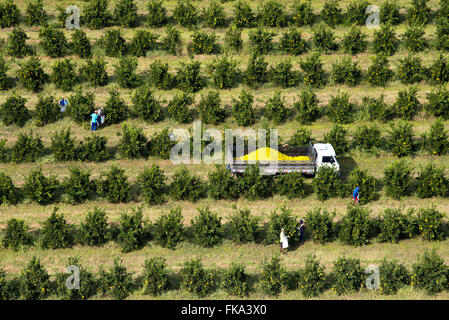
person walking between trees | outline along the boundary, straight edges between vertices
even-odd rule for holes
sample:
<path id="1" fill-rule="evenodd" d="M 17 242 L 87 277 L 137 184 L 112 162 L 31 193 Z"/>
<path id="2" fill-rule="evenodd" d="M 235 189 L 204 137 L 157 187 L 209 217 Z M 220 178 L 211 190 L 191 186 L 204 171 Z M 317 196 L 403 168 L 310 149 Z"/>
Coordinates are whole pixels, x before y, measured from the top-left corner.
<path id="1" fill-rule="evenodd" d="M 285 235 L 284 228 L 281 229 L 280 238 L 280 243 L 281 251 L 284 255 L 285 254 L 287 253 L 288 243 L 288 236 Z"/>
<path id="2" fill-rule="evenodd" d="M 353 200 L 355 204 L 358 204 L 359 200 L 359 188 L 358 186 L 354 189 L 353 194 Z"/>
<path id="3" fill-rule="evenodd" d="M 100 126 L 104 126 L 103 125 L 105 121 L 105 118 L 104 109 L 102 106 L 98 111 L 99 123 Z"/>
<path id="4" fill-rule="evenodd" d="M 95 131 L 97 130 L 98 122 L 98 112 L 96 109 L 94 113 L 90 115 L 91 119 L 91 131 Z"/>
<path id="5" fill-rule="evenodd" d="M 299 234 L 300 240 L 299 238 L 299 242 L 300 244 L 303 239 L 305 228 L 305 223 L 303 219 L 300 219 L 299 224 L 298 224 L 296 229 Z"/>

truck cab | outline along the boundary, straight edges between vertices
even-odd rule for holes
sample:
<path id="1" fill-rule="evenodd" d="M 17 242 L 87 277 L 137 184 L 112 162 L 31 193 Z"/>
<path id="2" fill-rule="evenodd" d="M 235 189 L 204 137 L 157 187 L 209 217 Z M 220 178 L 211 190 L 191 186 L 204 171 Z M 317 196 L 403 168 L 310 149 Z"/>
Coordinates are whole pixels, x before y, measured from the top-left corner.
<path id="1" fill-rule="evenodd" d="M 316 169 L 318 170 L 320 167 L 325 166 L 333 167 L 340 175 L 340 167 L 338 162 L 336 158 L 336 154 L 334 149 L 331 144 L 317 143 L 313 145 L 316 152 Z"/>

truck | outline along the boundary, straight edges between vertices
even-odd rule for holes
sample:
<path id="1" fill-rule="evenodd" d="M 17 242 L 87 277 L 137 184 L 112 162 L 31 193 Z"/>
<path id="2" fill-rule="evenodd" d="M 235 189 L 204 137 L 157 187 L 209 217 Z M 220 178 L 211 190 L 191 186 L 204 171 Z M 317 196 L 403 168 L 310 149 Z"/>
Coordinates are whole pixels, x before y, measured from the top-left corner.
<path id="1" fill-rule="evenodd" d="M 243 173 L 250 164 L 258 163 L 259 167 L 263 174 L 270 175 L 281 174 L 295 172 L 300 172 L 306 175 L 314 176 L 319 167 L 326 166 L 333 167 L 340 175 L 340 167 L 336 157 L 335 151 L 331 144 L 327 143 L 317 143 L 313 144 L 310 142 L 306 147 L 295 147 L 286 145 L 278 146 L 277 150 L 272 148 L 256 148 L 256 150 L 249 150 L 247 145 L 243 149 L 243 154 L 238 154 L 235 145 L 231 151 L 228 147 L 228 154 L 233 156 L 228 158 L 227 168 L 234 174 L 238 174 Z"/>

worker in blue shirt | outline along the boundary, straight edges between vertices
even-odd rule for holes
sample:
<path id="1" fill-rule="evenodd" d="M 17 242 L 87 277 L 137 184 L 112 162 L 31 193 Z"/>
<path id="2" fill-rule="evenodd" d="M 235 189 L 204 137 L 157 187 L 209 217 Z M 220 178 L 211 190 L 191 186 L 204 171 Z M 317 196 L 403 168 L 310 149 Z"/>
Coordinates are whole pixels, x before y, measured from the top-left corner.
<path id="1" fill-rule="evenodd" d="M 96 109 L 94 113 L 90 115 L 91 119 L 91 131 L 95 131 L 97 130 L 98 122 L 98 112 Z"/>
<path id="2" fill-rule="evenodd" d="M 358 186 L 354 189 L 353 194 L 353 200 L 355 204 L 358 204 L 359 198 L 359 188 Z"/>

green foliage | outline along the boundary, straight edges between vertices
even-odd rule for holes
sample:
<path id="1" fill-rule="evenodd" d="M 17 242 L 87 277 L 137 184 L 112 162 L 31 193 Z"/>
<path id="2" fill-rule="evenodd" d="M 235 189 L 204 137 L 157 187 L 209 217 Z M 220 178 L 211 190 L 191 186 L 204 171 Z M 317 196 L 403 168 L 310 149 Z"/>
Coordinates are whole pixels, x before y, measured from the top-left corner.
<path id="1" fill-rule="evenodd" d="M 267 198 L 271 196 L 273 192 L 272 188 L 272 177 L 265 175 L 261 175 L 259 171 L 259 164 L 250 164 L 245 170 L 242 175 L 239 179 L 240 189 L 242 192 L 244 197 L 251 200 L 263 199 Z"/>
<path id="2" fill-rule="evenodd" d="M 168 63 L 164 63 L 160 60 L 156 60 L 150 65 L 149 72 L 149 83 L 158 89 L 162 89 L 167 90 L 174 88 L 176 83 L 175 84 L 176 79 L 173 75 L 169 73 L 169 68 Z"/>
<path id="3" fill-rule="evenodd" d="M 84 219 L 81 223 L 79 232 L 80 236 L 81 243 L 91 246 L 99 246 L 105 244 L 110 238 L 106 213 L 102 210 L 95 207 L 92 211 L 89 211 L 86 215 Z"/>
<path id="4" fill-rule="evenodd" d="M 244 265 L 236 262 L 232 262 L 229 267 L 225 272 L 223 279 L 223 285 L 226 292 L 229 295 L 244 297 L 248 295 L 249 288 L 248 281 L 248 276 L 245 269 Z"/>
<path id="5" fill-rule="evenodd" d="M 160 27 L 164 26 L 167 22 L 168 21 L 167 16 L 167 11 L 165 7 L 163 7 L 163 1 L 161 0 L 150 0 L 147 5 L 148 13 L 146 17 L 146 21 L 148 26 L 153 27 Z"/>
<path id="6" fill-rule="evenodd" d="M 145 168 L 138 177 L 138 183 L 140 187 L 144 197 L 145 201 L 149 204 L 159 204 L 164 202 L 165 198 L 165 192 L 167 188 L 166 182 L 166 178 L 164 174 L 164 171 L 160 169 L 158 165 L 153 164 L 150 168 Z"/>
<path id="7" fill-rule="evenodd" d="M 441 117 L 445 120 L 449 120 L 449 90 L 442 86 L 437 87 L 439 88 L 433 88 L 427 95 L 428 104 L 425 107 L 426 111 L 432 115 L 436 117 Z"/>
<path id="8" fill-rule="evenodd" d="M 281 265 L 279 256 L 272 256 L 269 262 L 268 259 L 263 260 L 261 264 L 262 269 L 262 273 L 259 279 L 259 284 L 260 282 L 262 292 L 267 295 L 272 296 L 277 296 L 281 293 L 282 289 L 285 285 L 287 277 L 287 270 Z"/>
<path id="9" fill-rule="evenodd" d="M 237 27 L 250 27 L 255 23 L 256 19 L 256 17 L 253 11 L 248 3 L 240 0 L 235 3 L 234 8 L 234 15 L 235 23 Z"/>
<path id="10" fill-rule="evenodd" d="M 412 0 L 412 2 L 411 6 L 407 8 L 407 12 L 406 17 L 408 24 L 413 25 L 417 24 L 422 25 L 424 25 L 428 23 L 429 18 L 431 11 L 431 10 L 427 5 L 427 4 L 429 0 Z"/>
<path id="11" fill-rule="evenodd" d="M 371 4 L 367 1 L 366 0 L 358 1 L 354 1 L 351 1 L 346 9 L 345 19 L 347 24 L 351 25 L 355 24 L 360 26 L 364 25 L 369 15 L 370 14 L 366 12 L 367 7 Z"/>
<path id="12" fill-rule="evenodd" d="M 364 204 L 378 199 L 379 196 L 376 189 L 377 189 L 378 182 L 375 177 L 369 175 L 367 170 L 360 169 L 356 167 L 351 172 L 348 178 L 347 183 L 349 190 L 352 194 L 352 191 L 357 187 L 359 187 L 359 203 Z"/>
<path id="13" fill-rule="evenodd" d="M 430 251 L 426 250 L 422 256 L 418 256 L 418 261 L 412 265 L 411 282 L 412 287 L 415 287 L 424 291 L 429 295 L 434 295 L 446 289 L 448 278 L 448 268 L 445 264 L 443 258 L 437 254 L 435 250 Z"/>
<path id="14" fill-rule="evenodd" d="M 12 149 L 12 153 L 11 158 L 12 162 L 17 163 L 27 163 L 34 162 L 42 155 L 44 151 L 44 147 L 41 139 L 39 135 L 34 136 L 32 132 L 28 134 L 21 132 L 18 137 L 18 139 L 14 145 Z"/>
<path id="15" fill-rule="evenodd" d="M 173 98 L 168 104 L 168 113 L 171 118 L 178 123 L 189 123 L 192 119 L 191 110 L 190 112 L 190 107 L 194 102 L 194 97 L 188 93 L 183 92 L 175 94 Z"/>
<path id="16" fill-rule="evenodd" d="M 30 113 L 26 106 L 27 99 L 20 96 L 13 91 L 13 94 L 7 98 L 5 102 L 0 105 L 0 113 L 1 119 L 4 125 L 9 126 L 15 124 L 22 127 L 31 117 Z"/>
<path id="17" fill-rule="evenodd" d="M 272 97 L 268 98 L 264 105 L 265 111 L 265 115 L 269 120 L 273 120 L 276 124 L 283 123 L 287 118 L 289 114 L 289 111 L 285 105 L 286 103 L 285 97 L 281 96 L 281 91 L 275 91 Z"/>
<path id="18" fill-rule="evenodd" d="M 449 182 L 444 173 L 445 169 L 444 167 L 437 167 L 432 163 L 428 163 L 425 167 L 421 167 L 421 169 L 416 180 L 416 191 L 417 195 L 421 198 L 438 197 L 446 197 L 449 193 Z"/>
<path id="19" fill-rule="evenodd" d="M 26 40 L 29 38 L 23 29 L 19 27 L 14 27 L 11 32 L 8 36 L 7 49 L 7 54 L 14 57 L 18 58 L 22 58 L 25 56 L 32 54 L 32 50 L 30 46 L 26 44 Z"/>
<path id="20" fill-rule="evenodd" d="M 34 256 L 33 257 L 24 268 L 23 268 L 19 279 L 20 283 L 20 292 L 22 297 L 27 300 L 35 300 L 44 298 L 48 296 L 51 292 L 51 286 L 50 277 L 47 271 L 39 259 Z"/>
<path id="21" fill-rule="evenodd" d="M 181 53 L 182 49 L 182 42 L 181 35 L 180 31 L 174 28 L 170 27 L 169 26 L 166 30 L 166 36 L 162 39 L 161 48 L 168 53 L 173 55 L 177 55 Z"/>
<path id="22" fill-rule="evenodd" d="M 102 39 L 101 43 L 104 50 L 107 56 L 114 57 L 119 57 L 123 55 L 127 52 L 127 45 L 125 39 L 123 38 L 121 29 L 115 28 L 113 29 L 106 30 L 105 35 Z"/>
<path id="23" fill-rule="evenodd" d="M 212 198 L 216 200 L 223 199 L 238 199 L 240 191 L 238 184 L 238 180 L 235 179 L 226 168 L 225 166 L 216 165 L 216 170 L 209 173 L 208 178 L 208 190 L 209 194 Z"/>
<path id="24" fill-rule="evenodd" d="M 405 122 L 400 121 L 395 126 L 392 122 L 390 125 L 390 130 L 386 139 L 386 146 L 389 151 L 396 157 L 401 157 L 405 156 L 410 155 L 415 151 L 416 145 L 413 139 L 414 132 L 412 124 Z"/>
<path id="25" fill-rule="evenodd" d="M 340 188 L 341 182 L 337 172 L 333 167 L 326 166 L 322 166 L 316 171 L 316 175 L 312 183 L 314 191 L 317 195 L 318 200 L 324 201 L 330 198 L 340 196 Z"/>
<path id="26" fill-rule="evenodd" d="M 239 28 L 234 24 L 227 31 L 225 35 L 225 43 L 226 47 L 237 52 L 241 50 L 243 46 L 243 42 L 241 34 L 242 34 L 242 30 Z"/>
<path id="27" fill-rule="evenodd" d="M 199 13 L 197 7 L 189 0 L 178 0 L 177 4 L 173 12 L 173 16 L 176 22 L 180 25 L 184 27 L 192 27 L 199 22 Z"/>
<path id="28" fill-rule="evenodd" d="M 90 194 L 94 189 L 93 183 L 90 179 L 90 172 L 83 170 L 78 167 L 71 167 L 69 172 L 69 176 L 65 178 L 63 184 L 65 193 L 68 197 L 71 203 L 80 203 L 84 202 L 88 198 Z"/>
<path id="29" fill-rule="evenodd" d="M 304 74 L 303 80 L 304 84 L 306 84 L 317 88 L 322 86 L 326 84 L 325 72 L 323 68 L 323 64 L 320 60 L 320 56 L 317 54 L 313 54 L 305 59 L 300 61 L 300 66 Z"/>
<path id="30" fill-rule="evenodd" d="M 307 212 L 305 220 L 307 221 L 307 229 L 314 243 L 324 244 L 333 240 L 335 233 L 335 228 L 333 222 L 333 220 L 336 214 L 335 212 L 329 212 L 320 208 L 315 208 Z"/>
<path id="31" fill-rule="evenodd" d="M 153 258 L 145 260 L 144 267 L 144 281 L 143 290 L 144 294 L 149 294 L 155 296 L 162 294 L 166 290 L 168 289 L 168 273 L 166 269 L 166 260 L 162 257 L 153 257 Z"/>
<path id="32" fill-rule="evenodd" d="M 338 237 L 344 244 L 356 246 L 360 246 L 368 243 L 368 238 L 371 224 L 370 223 L 369 211 L 367 208 L 354 206 L 348 206 L 346 214 L 342 219 Z"/>
<path id="33" fill-rule="evenodd" d="M 292 214 L 292 210 L 284 205 L 280 207 L 280 213 L 277 212 L 277 210 L 274 210 L 270 213 L 268 225 L 264 241 L 265 244 L 279 244 L 279 236 L 283 227 L 286 235 L 293 235 L 297 226 L 296 217 Z M 293 237 L 290 241 L 296 240 Z"/>
<path id="34" fill-rule="evenodd" d="M 48 76 L 44 71 L 41 64 L 41 61 L 37 58 L 33 56 L 31 58 L 21 65 L 17 73 L 18 80 L 22 85 L 25 89 L 31 90 L 35 92 L 40 91 L 47 80 Z"/>
<path id="35" fill-rule="evenodd" d="M 354 55 L 365 51 L 367 47 L 367 40 L 366 42 L 367 35 L 361 31 L 359 27 L 353 26 L 351 28 L 343 37 L 341 45 L 344 52 L 350 54 Z"/>
<path id="36" fill-rule="evenodd" d="M 334 0 L 326 0 L 324 4 L 320 13 L 321 16 L 323 20 L 324 21 L 330 26 L 334 28 L 334 27 L 342 22 L 343 18 L 342 10 L 339 5 L 338 1 Z"/>
<path id="37" fill-rule="evenodd" d="M 288 199 L 301 198 L 305 197 L 305 188 L 304 179 L 301 172 L 292 172 L 281 175 L 275 179 L 275 187 L 278 194 L 286 196 Z"/>
<path id="38" fill-rule="evenodd" d="M 292 5 L 292 21 L 293 23 L 298 25 L 299 26 L 311 25 L 315 22 L 316 18 L 316 16 L 313 12 L 313 10 L 311 6 L 311 0 L 302 1 L 300 0 L 295 0 Z"/>
<path id="39" fill-rule="evenodd" d="M 99 290 L 104 294 L 110 294 L 116 299 L 122 300 L 126 298 L 132 292 L 133 284 L 132 274 L 128 272 L 125 266 L 123 266 L 121 258 L 115 258 L 113 267 L 108 270 L 101 269 L 99 272 Z"/>
<path id="40" fill-rule="evenodd" d="M 314 122 L 320 115 L 320 110 L 318 106 L 319 101 L 315 93 L 310 89 L 304 89 L 298 96 L 298 100 L 293 105 L 297 112 L 296 119 L 298 121 L 302 124 L 308 124 Z"/>
<path id="41" fill-rule="evenodd" d="M 93 274 L 85 268 L 80 265 L 79 258 L 68 257 L 67 267 L 76 265 L 79 269 L 79 288 L 68 289 L 66 281 L 69 275 L 66 273 L 60 273 L 56 274 L 56 279 L 55 283 L 56 287 L 56 294 L 60 299 L 67 300 L 86 300 L 92 296 L 97 293 L 97 283 L 95 279 Z"/>
<path id="42" fill-rule="evenodd" d="M 61 57 L 65 55 L 68 47 L 68 43 L 63 31 L 60 30 L 51 25 L 44 25 L 39 31 L 40 45 L 43 49 L 45 51 L 46 55 L 52 58 Z"/>
<path id="43" fill-rule="evenodd" d="M 410 84 L 420 82 L 425 76 L 426 71 L 422 65 L 422 59 L 418 57 L 414 57 L 409 55 L 403 59 L 400 59 L 398 68 L 397 75 L 401 82 L 405 84 Z"/>
<path id="44" fill-rule="evenodd" d="M 230 59 L 225 56 L 221 58 L 215 58 L 212 62 L 208 67 L 209 71 L 212 75 L 211 79 L 216 87 L 220 89 L 227 89 L 235 87 L 239 81 L 240 71 L 237 66 L 238 64 L 236 60 Z"/>
<path id="45" fill-rule="evenodd" d="M 127 177 L 125 174 L 125 170 L 113 165 L 108 172 L 101 172 L 100 178 L 98 182 L 98 192 L 101 196 L 106 198 L 109 202 L 113 203 L 128 202 L 131 196 L 130 191 L 130 185 Z"/>
<path id="46" fill-rule="evenodd" d="M 390 105 L 384 102 L 384 97 L 382 93 L 378 98 L 372 97 L 362 97 L 362 113 L 366 120 L 373 121 L 377 120 L 378 121 L 385 121 L 390 120 L 393 116 L 393 111 Z"/>
<path id="47" fill-rule="evenodd" d="M 82 123 L 90 120 L 90 116 L 94 111 L 94 96 L 93 92 L 83 92 L 81 88 L 74 93 L 68 100 L 70 101 L 70 106 L 66 111 L 71 118 L 78 124 Z"/>
<path id="48" fill-rule="evenodd" d="M 2 247 L 7 248 L 11 248 L 17 252 L 21 247 L 27 246 L 32 244 L 32 240 L 31 236 L 27 233 L 28 227 L 24 220 L 12 218 L 7 221 L 7 223 L 1 243 Z"/>
<path id="49" fill-rule="evenodd" d="M 258 20 L 262 25 L 275 28 L 287 26 L 288 22 L 288 17 L 286 12 L 284 8 L 285 8 L 284 4 L 279 3 L 277 0 L 269 0 L 263 2 L 259 7 L 257 15 Z"/>
<path id="50" fill-rule="evenodd" d="M 409 194 L 411 185 L 413 184 L 413 180 L 412 176 L 413 170 L 408 162 L 402 159 L 395 162 L 384 170 L 384 177 L 383 181 L 384 183 L 385 193 L 389 196 L 396 199 L 400 199 L 401 197 Z"/>
<path id="51" fill-rule="evenodd" d="M 27 6 L 25 12 L 24 21 L 26 25 L 30 27 L 36 25 L 43 25 L 47 23 L 48 19 L 48 15 L 45 11 L 43 7 L 43 0 L 30 0 L 27 2 Z"/>
<path id="52" fill-rule="evenodd" d="M 423 28 L 419 26 L 410 26 L 403 35 L 403 39 L 405 47 L 411 52 L 414 53 L 421 51 L 428 47 L 428 45 L 427 40 L 423 38 L 425 32 Z"/>
<path id="53" fill-rule="evenodd" d="M 203 22 L 206 27 L 215 28 L 222 28 L 227 26 L 226 16 L 224 11 L 224 7 L 216 1 L 211 1 L 207 7 L 203 8 L 203 15 L 202 13 Z"/>
<path id="54" fill-rule="evenodd" d="M 376 151 L 382 144 L 381 135 L 381 131 L 377 126 L 373 125 L 369 128 L 366 124 L 357 127 L 353 134 L 353 138 L 352 143 L 355 147 L 365 151 L 372 152 Z"/>
<path id="55" fill-rule="evenodd" d="M 39 239 L 41 247 L 45 249 L 50 249 L 65 248 L 70 247 L 73 243 L 74 239 L 71 231 L 71 227 L 66 221 L 63 214 L 58 214 L 57 212 L 58 208 L 55 207 L 51 216 L 44 221 L 40 237 Z"/>
<path id="56" fill-rule="evenodd" d="M 312 141 L 311 135 L 311 131 L 308 129 L 304 127 L 299 127 L 301 128 L 297 129 L 291 138 L 291 139 L 288 144 L 294 147 L 303 147 L 308 145 L 310 141 Z"/>
<path id="57" fill-rule="evenodd" d="M 233 241 L 239 244 L 251 242 L 255 242 L 257 238 L 259 230 L 258 224 L 261 218 L 256 216 L 251 215 L 250 209 L 236 210 L 230 217 L 230 229 L 231 237 Z"/>
<path id="58" fill-rule="evenodd" d="M 130 88 L 134 87 L 138 84 L 139 80 L 135 72 L 136 72 L 138 64 L 137 58 L 128 56 L 120 58 L 118 62 L 115 66 L 115 74 L 117 78 L 117 81 L 120 87 L 125 88 Z"/>
<path id="59" fill-rule="evenodd" d="M 267 54 L 272 51 L 274 46 L 272 41 L 275 35 L 275 33 L 269 31 L 265 31 L 265 30 L 261 28 L 257 28 L 257 29 L 249 31 L 249 39 L 251 50 L 253 54 Z"/>
<path id="60" fill-rule="evenodd" d="M 358 66 L 357 62 L 352 63 L 351 58 L 347 57 L 340 60 L 342 61 L 337 62 L 332 65 L 332 79 L 335 83 L 342 84 L 346 84 L 350 86 L 354 86 L 358 84 L 361 80 L 362 76 L 362 69 Z"/>
<path id="61" fill-rule="evenodd" d="M 55 62 L 52 67 L 52 73 L 50 77 L 51 82 L 55 85 L 55 87 L 64 91 L 71 91 L 73 87 L 77 81 L 77 78 L 75 74 L 75 63 L 73 63 L 71 59 L 67 59 L 61 60 Z"/>
<path id="62" fill-rule="evenodd" d="M 99 86 L 104 86 L 109 82 L 109 77 L 106 70 L 107 62 L 101 58 L 97 58 L 94 60 L 90 60 L 92 59 L 87 60 L 86 64 L 79 69 L 80 76 L 88 80 L 91 85 L 96 87 Z"/>
<path id="63" fill-rule="evenodd" d="M 422 135 L 422 149 L 426 150 L 429 154 L 434 155 L 442 155 L 447 153 L 449 149 L 448 131 L 444 129 L 444 124 L 441 119 L 437 119 L 431 126 L 429 132 Z"/>
<path id="64" fill-rule="evenodd" d="M 401 90 L 398 93 L 395 103 L 393 104 L 393 108 L 396 114 L 403 119 L 407 120 L 411 120 L 417 115 L 421 108 L 421 105 L 417 97 L 417 93 L 418 91 L 416 87 L 408 87 L 407 89 Z"/>
<path id="65" fill-rule="evenodd" d="M 198 176 L 191 174 L 187 168 L 183 167 L 174 173 L 172 182 L 170 186 L 170 196 L 175 200 L 186 200 L 191 202 L 195 202 L 204 196 L 207 190 L 203 181 Z"/>
<path id="66" fill-rule="evenodd" d="M 109 96 L 105 104 L 104 111 L 107 116 L 107 121 L 111 124 L 119 123 L 127 119 L 129 115 L 129 108 L 121 97 L 119 91 L 115 88 L 111 88 L 109 91 Z"/>
<path id="67" fill-rule="evenodd" d="M 293 65 L 289 59 L 288 60 L 284 60 L 275 65 L 270 68 L 269 73 L 269 78 L 275 85 L 285 87 L 283 88 L 293 87 L 297 85 L 300 81 L 300 76 L 299 71 L 292 70 Z"/>
<path id="68" fill-rule="evenodd" d="M 369 67 L 367 71 L 367 80 L 370 85 L 375 86 L 385 86 L 387 82 L 391 80 L 394 74 L 392 70 L 390 70 L 388 59 L 385 55 L 377 55 L 373 60 L 372 58 L 372 63 Z"/>
<path id="69" fill-rule="evenodd" d="M 379 283 L 379 292 L 384 295 L 396 294 L 403 286 L 410 283 L 410 275 L 406 268 L 396 260 L 389 260 L 383 259 L 379 267 L 380 282 Z"/>
<path id="70" fill-rule="evenodd" d="M 337 154 L 343 153 L 348 151 L 348 149 L 349 145 L 346 136 L 347 138 L 347 130 L 341 125 L 335 122 L 331 130 L 331 131 L 326 134 L 325 133 L 324 139 L 326 142 L 331 144 Z"/>
<path id="71" fill-rule="evenodd" d="M 380 241 L 385 242 L 397 243 L 401 239 L 406 238 L 410 238 L 415 230 L 414 229 L 414 222 L 412 221 L 413 217 L 412 218 L 413 209 L 407 211 L 405 215 L 401 209 L 394 209 L 386 208 L 381 215 L 381 218 L 379 226 L 379 232 L 378 237 Z"/>
<path id="72" fill-rule="evenodd" d="M 164 128 L 163 130 L 158 133 L 156 133 L 151 137 L 149 147 L 149 155 L 156 156 L 163 159 L 169 159 L 171 151 L 173 147 L 177 142 L 170 139 L 168 128 Z"/>
<path id="73" fill-rule="evenodd" d="M 216 125 L 224 121 L 225 117 L 225 110 L 221 108 L 221 101 L 219 93 L 215 91 L 210 91 L 206 94 L 201 96 L 201 98 L 197 106 L 201 119 L 204 123 L 208 124 L 212 124 Z"/>
<path id="74" fill-rule="evenodd" d="M 239 126 L 250 126 L 254 124 L 255 120 L 255 111 L 253 107 L 254 99 L 253 95 L 249 92 L 243 89 L 240 94 L 238 99 L 232 99 L 232 116 L 233 118 Z"/>
<path id="75" fill-rule="evenodd" d="M 336 96 L 332 96 L 330 100 L 327 108 L 326 113 L 332 122 L 339 123 L 349 123 L 354 120 L 353 116 L 356 108 L 355 104 L 349 102 L 349 96 L 346 91 Z"/>
<path id="76" fill-rule="evenodd" d="M 299 271 L 299 278 L 298 287 L 302 294 L 306 297 L 315 297 L 319 295 L 324 292 L 327 284 L 326 280 L 326 276 L 324 270 L 324 266 L 321 266 L 315 255 L 310 254 L 306 256 L 305 263 L 305 267 Z"/>
<path id="77" fill-rule="evenodd" d="M 87 25 L 89 29 L 100 29 L 109 26 L 113 20 L 112 14 L 108 10 L 108 0 L 89 0 L 88 4 L 83 8 L 83 14 L 81 18 L 83 23 Z"/>
<path id="78" fill-rule="evenodd" d="M 194 242 L 198 245 L 205 247 L 212 247 L 217 245 L 221 243 L 223 230 L 222 229 L 221 218 L 215 212 L 211 212 L 209 208 L 205 207 L 206 208 L 198 208 L 199 214 L 191 220 L 191 223 L 194 236 Z"/>
<path id="79" fill-rule="evenodd" d="M 0 3 L 0 27 L 3 28 L 7 28 L 12 27 L 19 24 L 22 18 L 21 12 L 13 0 L 2 0 Z"/>
<path id="80" fill-rule="evenodd" d="M 191 259 L 191 260 L 184 262 L 181 268 L 179 276 L 180 276 L 180 289 L 192 294 L 194 294 L 201 297 L 207 295 L 213 288 L 215 284 L 213 272 L 210 270 L 206 270 L 199 259 Z"/>
<path id="81" fill-rule="evenodd" d="M 62 129 L 58 131 L 52 136 L 51 141 L 51 150 L 55 160 L 58 161 L 69 161 L 77 159 L 78 155 L 77 154 L 77 150 L 75 144 L 75 140 L 71 136 L 71 132 L 70 128 L 65 128 L 67 129 Z"/>
<path id="82" fill-rule="evenodd" d="M 442 228 L 443 219 L 446 215 L 436 210 L 433 206 L 429 208 L 423 208 L 419 209 L 417 217 L 417 221 L 418 227 L 419 232 L 425 240 L 430 241 L 436 241 L 445 239 L 445 234 Z"/>
<path id="83" fill-rule="evenodd" d="M 244 79 L 246 84 L 253 88 L 256 88 L 264 83 L 268 80 L 268 76 L 269 74 L 267 70 L 268 63 L 265 61 L 264 57 L 257 54 L 252 54 L 250 58 L 248 63 L 247 68 L 244 74 Z"/>
<path id="84" fill-rule="evenodd" d="M 135 90 L 133 94 L 131 99 L 133 104 L 133 112 L 139 117 L 143 119 L 147 122 L 156 122 L 162 119 L 162 109 L 161 102 L 155 97 L 153 92 L 149 86 L 145 85 L 140 87 Z"/>
<path id="85" fill-rule="evenodd" d="M 154 228 L 154 236 L 157 243 L 162 246 L 171 249 L 175 249 L 180 242 L 184 239 L 184 235 L 185 231 L 183 224 L 183 218 L 182 213 L 180 207 L 170 210 L 169 214 L 163 214 L 155 221 Z"/>
<path id="86" fill-rule="evenodd" d="M 383 24 L 379 30 L 374 31 L 373 49 L 376 54 L 384 54 L 390 56 L 395 54 L 398 48 L 399 41 L 394 30 L 390 24 Z"/>
<path id="87" fill-rule="evenodd" d="M 3 172 L 0 172 L 0 204 L 5 203 L 14 204 L 18 203 L 19 199 L 18 190 L 14 185 L 12 180 L 10 176 L 9 176 Z"/>
<path id="88" fill-rule="evenodd" d="M 399 10 L 400 9 L 397 0 L 384 0 L 381 5 L 380 10 L 380 20 L 382 24 L 389 23 L 395 25 L 400 23 L 402 19 Z"/>
<path id="89" fill-rule="evenodd" d="M 85 137 L 84 141 L 80 145 L 78 152 L 78 158 L 82 161 L 104 162 L 110 158 L 110 155 L 106 148 L 107 138 L 104 136 L 100 136 L 95 134 L 90 136 Z"/>
<path id="90" fill-rule="evenodd" d="M 133 251 L 138 249 L 143 246 L 145 242 L 148 237 L 148 226 L 147 221 L 143 219 L 142 207 L 135 209 L 133 207 L 130 213 L 123 212 L 120 217 L 120 221 L 119 232 L 117 236 L 117 241 L 121 247 L 121 251 L 125 253 Z"/>
<path id="91" fill-rule="evenodd" d="M 131 27 L 131 28 L 136 26 L 138 22 L 138 15 L 137 11 L 138 9 L 135 0 L 118 0 L 116 3 L 113 14 L 115 23 L 116 23 L 122 27 Z"/>
<path id="92" fill-rule="evenodd" d="M 356 258 L 340 257 L 334 263 L 333 276 L 334 274 L 334 283 L 332 287 L 332 292 L 336 293 L 337 295 L 341 295 L 348 292 L 357 292 L 361 289 L 365 282 L 365 272 L 360 264 L 360 260 Z"/>
<path id="93" fill-rule="evenodd" d="M 449 33 L 448 35 L 449 27 L 449 20 L 446 18 L 439 18 L 437 19 L 436 20 L 436 31 L 435 46 L 438 50 L 442 50 L 447 51 L 449 50 Z"/>
<path id="94" fill-rule="evenodd" d="M 193 61 L 193 60 L 189 63 L 181 62 L 179 67 L 177 69 L 177 73 L 176 77 L 179 88 L 184 91 L 189 92 L 196 92 L 200 90 L 204 85 L 203 81 L 200 74 L 201 67 L 201 63 L 198 61 Z"/>
<path id="95" fill-rule="evenodd" d="M 217 53 L 218 48 L 216 44 L 216 37 L 215 33 L 211 33 L 203 31 L 197 30 L 195 30 L 193 34 L 191 36 L 192 42 L 191 49 L 193 54 L 212 54 Z"/>
<path id="96" fill-rule="evenodd" d="M 289 54 L 296 55 L 300 55 L 306 52 L 308 47 L 307 42 L 303 39 L 301 34 L 298 30 L 294 29 L 290 29 L 289 31 L 283 33 L 283 34 L 280 40 L 280 48 L 285 52 Z"/>
<path id="97" fill-rule="evenodd" d="M 312 41 L 315 48 L 320 51 L 325 52 L 336 50 L 338 46 L 335 40 L 335 36 L 332 30 L 328 28 L 325 24 L 321 23 L 316 26 L 313 29 Z"/>
<path id="98" fill-rule="evenodd" d="M 92 53 L 91 52 L 91 45 L 89 40 L 86 34 L 83 30 L 77 29 L 76 29 L 73 34 L 71 40 L 70 47 L 73 52 L 81 58 L 85 59 L 86 58 L 90 58 Z"/>

